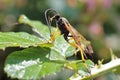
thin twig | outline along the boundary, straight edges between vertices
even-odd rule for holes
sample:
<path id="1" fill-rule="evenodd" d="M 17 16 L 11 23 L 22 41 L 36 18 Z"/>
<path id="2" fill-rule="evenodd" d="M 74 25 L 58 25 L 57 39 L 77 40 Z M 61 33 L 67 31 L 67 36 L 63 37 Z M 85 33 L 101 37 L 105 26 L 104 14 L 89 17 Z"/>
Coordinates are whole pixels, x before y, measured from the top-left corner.
<path id="1" fill-rule="evenodd" d="M 81 76 L 78 77 L 73 80 L 89 80 L 97 77 L 107 73 L 110 72 L 117 70 L 117 67 L 120 67 L 120 59 L 115 59 L 117 60 L 113 60 L 108 63 L 101 65 L 101 67 L 99 69 L 98 66 L 95 66 L 95 67 L 91 69 L 91 74 L 90 75 L 83 78 L 81 78 Z"/>

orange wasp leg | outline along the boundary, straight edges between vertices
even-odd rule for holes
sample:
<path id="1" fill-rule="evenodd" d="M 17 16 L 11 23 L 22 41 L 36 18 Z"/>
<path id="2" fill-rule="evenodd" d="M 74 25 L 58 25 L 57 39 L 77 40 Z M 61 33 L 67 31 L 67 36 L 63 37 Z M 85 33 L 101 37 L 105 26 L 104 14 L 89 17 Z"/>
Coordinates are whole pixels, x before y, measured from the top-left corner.
<path id="1" fill-rule="evenodd" d="M 85 64 L 85 60 L 84 55 L 85 54 L 80 46 L 79 45 L 76 51 L 78 51 L 76 52 L 80 51 L 83 64 L 84 62 Z"/>
<path id="2" fill-rule="evenodd" d="M 91 70 L 87 67 L 89 66 L 85 63 L 85 60 L 84 55 L 86 58 L 86 56 L 81 47 L 77 46 L 79 47 L 78 50 L 75 51 L 80 51 L 81 52 L 81 56 L 83 64 L 86 68 L 89 73 L 91 74 Z"/>
<path id="3" fill-rule="evenodd" d="M 68 42 L 70 45 L 76 48 L 75 55 L 75 57 L 80 50 L 82 61 L 84 64 L 85 62 L 84 54 L 86 56 L 83 50 L 80 46 L 75 43 L 72 42 Z M 69 40 L 73 39 L 74 38 L 70 38 Z"/>
<path id="4" fill-rule="evenodd" d="M 58 31 L 58 27 L 56 27 L 52 34 L 50 36 L 50 42 L 49 40 L 50 43 L 54 42 L 55 38 L 60 35 L 60 32 Z"/>
<path id="5" fill-rule="evenodd" d="M 75 55 L 76 56 L 79 51 L 80 51 L 83 64 L 86 68 L 89 73 L 91 73 L 91 72 L 88 67 L 88 66 L 85 62 L 85 60 L 84 55 L 86 57 L 85 53 L 83 52 L 82 48 L 74 43 L 71 43 L 69 42 L 70 45 L 76 48 Z"/>

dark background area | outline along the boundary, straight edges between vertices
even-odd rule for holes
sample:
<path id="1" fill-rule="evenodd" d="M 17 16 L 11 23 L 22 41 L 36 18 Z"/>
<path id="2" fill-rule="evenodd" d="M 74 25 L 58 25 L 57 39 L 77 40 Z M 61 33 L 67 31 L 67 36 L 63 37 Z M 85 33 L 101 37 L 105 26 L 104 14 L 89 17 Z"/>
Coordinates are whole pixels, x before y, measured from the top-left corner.
<path id="1" fill-rule="evenodd" d="M 45 10 L 49 8 L 52 8 L 59 12 L 62 16 L 68 19 L 68 20 L 74 28 L 75 28 L 83 35 L 89 40 L 91 41 L 94 50 L 93 59 L 91 59 L 97 63 L 97 60 L 101 60 L 104 59 L 103 63 L 106 63 L 110 61 L 111 59 L 110 53 L 110 49 L 112 49 L 115 55 L 119 57 L 120 57 L 120 0 L 0 0 L 0 30 L 1 32 L 12 31 L 18 32 L 19 31 L 24 31 L 30 33 L 32 33 L 30 28 L 25 26 L 28 26 L 26 25 L 18 25 L 14 24 L 17 22 L 18 17 L 22 14 L 24 14 L 29 18 L 33 20 L 38 20 L 45 24 L 46 24 L 45 18 L 44 15 Z M 0 80 L 5 80 L 10 79 L 3 73 L 4 62 L 8 54 L 15 50 L 21 50 L 18 48 L 7 48 L 5 51 L 1 50 L 0 51 Z M 115 76 L 114 74 L 110 73 L 97 78 L 96 80 L 114 80 L 115 77 L 120 77 L 119 75 Z"/>

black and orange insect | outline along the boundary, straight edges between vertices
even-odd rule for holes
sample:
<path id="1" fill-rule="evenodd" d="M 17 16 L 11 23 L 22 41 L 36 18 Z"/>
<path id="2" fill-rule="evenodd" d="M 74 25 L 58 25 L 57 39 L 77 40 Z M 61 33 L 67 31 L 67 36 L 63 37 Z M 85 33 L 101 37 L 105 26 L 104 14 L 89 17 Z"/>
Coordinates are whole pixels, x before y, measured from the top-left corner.
<path id="1" fill-rule="evenodd" d="M 52 21 L 56 21 L 56 26 L 60 31 L 62 35 L 63 35 L 65 40 L 71 45 L 75 47 L 76 49 L 75 55 L 77 55 L 77 52 L 80 51 L 82 60 L 84 63 L 85 61 L 84 55 L 85 57 L 87 52 L 88 53 L 90 54 L 93 53 L 93 49 L 92 49 L 90 41 L 86 40 L 77 30 L 73 28 L 66 18 L 60 16 L 60 14 L 53 9 L 47 9 L 45 12 L 45 17 L 50 31 L 50 35 L 52 40 L 54 40 L 54 37 L 52 33 L 51 32 L 51 28 L 50 28 Z M 51 12 L 56 13 L 52 16 L 50 16 L 49 13 Z"/>

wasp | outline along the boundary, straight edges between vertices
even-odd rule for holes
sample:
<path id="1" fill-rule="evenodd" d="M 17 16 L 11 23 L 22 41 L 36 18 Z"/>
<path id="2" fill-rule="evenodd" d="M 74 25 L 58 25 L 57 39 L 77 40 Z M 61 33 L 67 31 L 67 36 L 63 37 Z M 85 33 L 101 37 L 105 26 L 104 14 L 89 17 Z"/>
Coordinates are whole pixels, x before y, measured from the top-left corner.
<path id="1" fill-rule="evenodd" d="M 45 11 L 45 15 L 46 21 L 48 25 L 50 33 L 51 40 L 54 40 L 54 35 L 56 35 L 51 33 L 51 28 L 50 27 L 52 22 L 55 21 L 56 23 L 56 29 L 59 29 L 61 34 L 62 36 L 63 34 L 64 39 L 72 46 L 76 48 L 75 55 L 77 55 L 77 54 L 80 50 L 82 61 L 84 64 L 85 60 L 86 53 L 92 54 L 93 52 L 93 51 L 90 41 L 86 40 L 85 37 L 84 37 L 74 28 L 72 26 L 68 21 L 66 18 L 62 17 L 61 17 L 59 13 L 53 9 L 48 9 Z M 53 16 L 49 16 L 49 14 L 50 12 L 54 12 L 54 15 Z"/>

